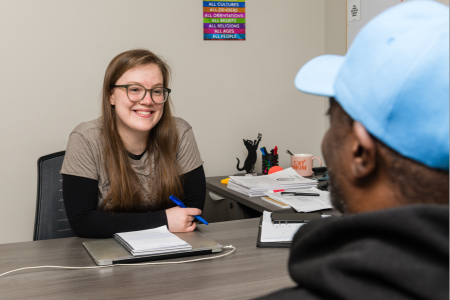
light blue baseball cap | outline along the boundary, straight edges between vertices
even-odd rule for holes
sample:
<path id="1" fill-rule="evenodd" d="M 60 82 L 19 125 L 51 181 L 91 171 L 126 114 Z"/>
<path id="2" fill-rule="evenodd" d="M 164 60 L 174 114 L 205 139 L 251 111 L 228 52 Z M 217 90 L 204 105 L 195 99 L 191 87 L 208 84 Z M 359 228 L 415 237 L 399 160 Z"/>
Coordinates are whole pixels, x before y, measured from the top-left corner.
<path id="1" fill-rule="evenodd" d="M 390 8 L 370 21 L 359 33 L 345 56 L 327 55 L 314 58 L 302 67 L 295 79 L 295 85 L 302 92 L 335 98 L 347 113 L 355 120 L 363 124 L 370 133 L 389 147 L 404 156 L 433 168 L 449 170 L 449 7 L 434 1 L 410 1 Z"/>

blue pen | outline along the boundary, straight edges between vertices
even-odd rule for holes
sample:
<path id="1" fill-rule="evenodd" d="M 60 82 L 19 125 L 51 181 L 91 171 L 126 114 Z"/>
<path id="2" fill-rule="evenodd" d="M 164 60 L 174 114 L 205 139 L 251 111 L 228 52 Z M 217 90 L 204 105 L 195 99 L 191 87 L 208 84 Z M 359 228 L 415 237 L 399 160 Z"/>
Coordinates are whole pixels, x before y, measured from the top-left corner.
<path id="1" fill-rule="evenodd" d="M 175 197 L 175 196 L 172 195 L 168 198 L 171 200 L 177 205 L 180 207 L 185 208 L 187 208 L 182 201 Z M 196 219 L 200 221 L 206 225 L 209 225 L 209 223 L 201 217 L 199 216 L 194 216 Z"/>

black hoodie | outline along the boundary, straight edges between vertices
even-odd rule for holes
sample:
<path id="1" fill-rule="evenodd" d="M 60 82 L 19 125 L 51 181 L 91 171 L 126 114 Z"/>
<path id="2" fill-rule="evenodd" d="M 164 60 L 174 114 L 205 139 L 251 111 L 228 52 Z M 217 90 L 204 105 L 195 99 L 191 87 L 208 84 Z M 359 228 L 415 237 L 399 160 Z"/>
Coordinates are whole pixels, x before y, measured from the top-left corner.
<path id="1" fill-rule="evenodd" d="M 356 299 L 360 300 L 381 299 L 385 300 L 408 299 L 449 299 L 449 207 L 442 205 L 410 205 L 396 208 L 314 221 L 300 228 L 293 240 L 289 262 L 289 271 L 292 278 L 299 286 L 278 291 L 260 299 Z"/>

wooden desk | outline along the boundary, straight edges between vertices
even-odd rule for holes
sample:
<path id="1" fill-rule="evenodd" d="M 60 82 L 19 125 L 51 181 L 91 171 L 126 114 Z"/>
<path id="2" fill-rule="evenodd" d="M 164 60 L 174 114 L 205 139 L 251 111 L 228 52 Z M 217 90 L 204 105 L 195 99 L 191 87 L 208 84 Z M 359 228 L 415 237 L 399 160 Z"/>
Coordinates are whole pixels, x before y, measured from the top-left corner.
<path id="1" fill-rule="evenodd" d="M 257 217 L 261 216 L 264 210 L 270 211 L 285 210 L 293 212 L 295 210 L 289 209 L 283 209 L 262 200 L 261 197 L 250 197 L 227 188 L 227 185 L 224 185 L 219 182 L 227 176 L 220 176 L 216 177 L 206 177 L 206 195 L 205 204 L 202 215 L 208 222 L 219 222 L 233 220 L 237 220 Z"/>
<path id="2" fill-rule="evenodd" d="M 261 213 L 265 210 L 270 211 L 280 210 L 281 208 L 278 207 L 265 201 L 261 200 L 261 196 L 255 197 L 250 197 L 236 191 L 227 188 L 227 185 L 221 184 L 221 180 L 228 177 L 224 176 L 217 177 L 210 177 L 206 178 L 207 195 L 208 194 L 208 190 L 220 195 L 222 195 L 226 198 L 234 200 L 242 205 L 252 209 Z"/>
<path id="3" fill-rule="evenodd" d="M 236 247 L 236 252 L 226 257 L 213 260 L 175 265 L 166 265 L 126 267 L 121 266 L 110 268 L 79 270 L 43 269 L 19 271 L 0 278 L 0 299 L 196 299 L 247 299 L 267 294 L 278 289 L 296 285 L 289 277 L 287 270 L 288 249 L 256 248 L 256 241 L 259 219 L 248 219 L 197 226 L 201 232 L 225 246 L 230 244 Z M 95 264 L 81 243 L 88 239 L 76 238 L 67 238 L 63 239 L 5 244 L 0 245 L 0 273 L 23 267 L 46 265 L 79 266 L 95 266 Z"/>
<path id="4" fill-rule="evenodd" d="M 208 222 L 217 222 L 253 218 L 261 216 L 264 210 L 272 212 L 276 211 L 289 212 L 296 212 L 291 208 L 287 209 L 283 209 L 279 207 L 262 200 L 260 196 L 256 197 L 250 197 L 243 194 L 227 188 L 227 185 L 223 185 L 220 181 L 228 176 L 218 176 L 216 177 L 206 177 L 206 193 L 205 206 L 202 215 Z M 325 214 L 341 215 L 340 213 L 333 209 L 321 211 Z M 215 200 L 212 198 L 217 197 L 223 200 Z"/>

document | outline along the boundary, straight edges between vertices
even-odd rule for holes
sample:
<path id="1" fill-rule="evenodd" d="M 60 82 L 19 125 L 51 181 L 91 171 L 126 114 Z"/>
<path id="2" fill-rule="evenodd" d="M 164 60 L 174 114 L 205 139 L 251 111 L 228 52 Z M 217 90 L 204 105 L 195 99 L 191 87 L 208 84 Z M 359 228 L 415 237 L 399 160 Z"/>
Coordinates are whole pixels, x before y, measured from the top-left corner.
<path id="1" fill-rule="evenodd" d="M 188 251 L 193 247 L 169 231 L 165 225 L 157 228 L 145 230 L 120 233 L 115 234 L 114 238 L 134 256 L 164 253 Z"/>
<path id="2" fill-rule="evenodd" d="M 310 212 L 320 210 L 333 208 L 330 202 L 329 192 L 320 190 L 316 188 L 310 188 L 308 189 L 289 190 L 289 192 L 312 193 L 320 194 L 317 196 L 304 196 L 282 195 L 279 193 L 267 192 L 266 195 L 271 198 L 286 204 L 290 206 L 298 212 Z"/>
<path id="3" fill-rule="evenodd" d="M 261 199 L 269 203 L 281 208 L 286 209 L 290 208 L 290 206 L 282 202 L 276 200 L 269 197 L 261 197 Z"/>
<path id="4" fill-rule="evenodd" d="M 281 189 L 286 190 L 308 188 L 317 186 L 317 181 L 305 178 L 299 175 L 296 171 L 290 168 L 269 175 L 248 177 L 242 176 L 231 176 L 229 181 L 227 187 L 238 192 L 245 194 L 251 197 L 259 196 L 263 196 L 267 190 L 276 190 Z"/>
<path id="5" fill-rule="evenodd" d="M 291 242 L 295 234 L 299 228 L 308 223 L 299 223 L 277 224 L 273 224 L 271 218 L 272 212 L 264 211 L 263 213 L 263 217 L 261 231 L 261 242 Z"/>

